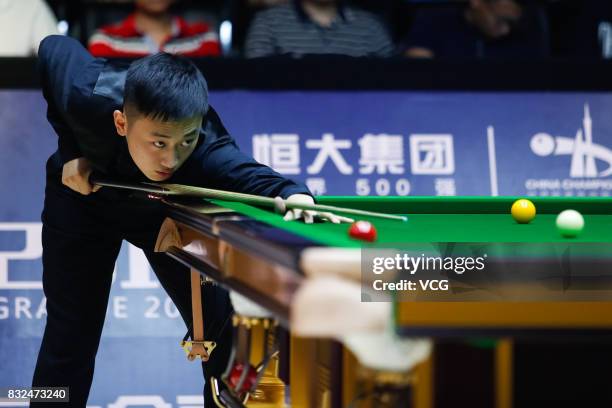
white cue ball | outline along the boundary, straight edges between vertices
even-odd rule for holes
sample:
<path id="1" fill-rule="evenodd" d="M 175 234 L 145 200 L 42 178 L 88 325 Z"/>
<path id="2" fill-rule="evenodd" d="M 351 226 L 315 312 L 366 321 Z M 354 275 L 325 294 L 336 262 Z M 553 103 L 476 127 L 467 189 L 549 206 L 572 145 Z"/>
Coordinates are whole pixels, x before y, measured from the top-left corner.
<path id="1" fill-rule="evenodd" d="M 556 219 L 556 226 L 561 235 L 568 237 L 572 237 L 577 235 L 583 230 L 584 226 L 584 219 L 582 215 L 577 211 L 569 209 L 570 210 L 565 210 L 560 213 L 559 214 Z"/>

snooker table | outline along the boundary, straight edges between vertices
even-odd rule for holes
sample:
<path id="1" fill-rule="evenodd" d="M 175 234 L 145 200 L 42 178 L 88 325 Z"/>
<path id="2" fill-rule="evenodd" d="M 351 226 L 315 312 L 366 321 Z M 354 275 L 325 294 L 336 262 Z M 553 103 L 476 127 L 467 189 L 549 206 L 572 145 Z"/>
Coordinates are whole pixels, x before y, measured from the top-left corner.
<path id="1" fill-rule="evenodd" d="M 160 250 L 215 281 L 263 306 L 284 326 L 291 330 L 300 317 L 294 302 L 298 290 L 308 280 L 332 275 L 344 280 L 361 283 L 361 249 L 379 247 L 394 243 L 435 243 L 444 242 L 467 243 L 522 243 L 527 246 L 544 243 L 554 243 L 558 245 L 592 243 L 606 245 L 612 243 L 612 198 L 531 198 L 539 213 L 530 224 L 518 224 L 511 218 L 510 208 L 516 197 L 317 197 L 317 203 L 389 213 L 409 215 L 407 222 L 359 217 L 371 221 L 378 230 L 378 242 L 368 243 L 348 237 L 346 224 L 316 223 L 311 225 L 283 221 L 281 216 L 270 211 L 245 204 L 218 200 L 205 200 L 173 196 L 161 199 L 167 210 L 167 221 L 176 228 L 183 242 L 169 241 L 164 244 L 164 232 L 160 232 Z M 394 302 L 393 315 L 396 331 L 400 336 L 465 337 L 488 335 L 502 339 L 494 343 L 495 379 L 495 404 L 499 407 L 512 407 L 513 338 L 534 335 L 596 336 L 609 334 L 612 327 L 612 302 L 604 301 L 612 291 L 595 301 L 450 302 Z M 291 336 L 291 398 L 293 406 L 345 406 L 355 399 L 361 379 L 355 374 L 360 361 L 338 341 Z M 411 403 L 418 407 L 435 406 L 432 358 L 414 367 L 408 379 L 412 382 Z M 558 212 L 569 208 L 580 211 L 585 219 L 585 229 L 575 238 L 563 238 L 555 228 L 554 221 Z M 532 267 L 549 268 L 559 262 L 547 255 L 513 258 L 511 254 L 501 258 L 513 268 Z M 597 266 L 612 271 L 612 257 L 604 255 L 596 260 Z M 194 255 L 185 245 L 196 240 L 204 250 Z M 360 406 L 374 406 L 374 402 L 364 400 Z"/>

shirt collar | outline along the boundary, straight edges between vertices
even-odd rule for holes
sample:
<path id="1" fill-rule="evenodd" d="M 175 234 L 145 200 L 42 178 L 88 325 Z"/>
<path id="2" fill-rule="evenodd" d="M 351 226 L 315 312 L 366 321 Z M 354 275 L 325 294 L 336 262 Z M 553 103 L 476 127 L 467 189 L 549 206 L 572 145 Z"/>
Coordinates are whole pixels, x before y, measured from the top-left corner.
<path id="1" fill-rule="evenodd" d="M 319 25 L 311 19 L 305 11 L 301 4 L 301 0 L 293 0 L 293 4 L 300 20 L 303 22 L 308 22 Z M 339 0 L 337 4 L 338 4 L 338 14 L 340 18 L 343 22 L 347 22 L 347 10 L 343 0 Z M 335 21 L 338 19 L 334 20 Z"/>
<path id="2" fill-rule="evenodd" d="M 186 21 L 180 17 L 177 16 L 172 19 L 171 33 L 171 37 L 174 38 L 179 37 L 185 32 L 187 25 Z M 134 36 L 139 35 L 143 35 L 143 33 L 139 32 L 136 26 L 135 17 L 135 13 L 131 13 L 124 21 L 123 24 L 124 28 L 130 32 L 130 34 Z"/>

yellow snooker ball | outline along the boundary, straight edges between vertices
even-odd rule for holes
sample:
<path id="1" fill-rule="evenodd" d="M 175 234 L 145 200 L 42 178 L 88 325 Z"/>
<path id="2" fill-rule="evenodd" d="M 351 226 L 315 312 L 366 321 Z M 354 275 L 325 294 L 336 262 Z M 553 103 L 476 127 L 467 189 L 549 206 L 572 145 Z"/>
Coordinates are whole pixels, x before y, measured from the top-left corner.
<path id="1" fill-rule="evenodd" d="M 511 214 L 514 219 L 519 223 L 528 223 L 535 218 L 536 214 L 536 209 L 534 205 L 530 200 L 524 199 L 519 199 L 514 202 L 511 208 Z"/>

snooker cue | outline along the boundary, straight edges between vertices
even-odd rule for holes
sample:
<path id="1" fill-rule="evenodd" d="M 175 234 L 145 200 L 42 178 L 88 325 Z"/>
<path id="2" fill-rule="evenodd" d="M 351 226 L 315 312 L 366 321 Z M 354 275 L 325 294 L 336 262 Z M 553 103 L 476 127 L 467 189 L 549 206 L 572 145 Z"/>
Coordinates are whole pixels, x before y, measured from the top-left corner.
<path id="1" fill-rule="evenodd" d="M 120 188 L 134 190 L 163 195 L 177 195 L 198 197 L 208 199 L 215 199 L 239 202 L 247 204 L 271 207 L 276 209 L 283 213 L 285 209 L 296 209 L 309 210 L 321 212 L 331 212 L 403 221 L 408 221 L 406 216 L 382 213 L 335 206 L 315 204 L 289 203 L 280 197 L 274 198 L 242 193 L 232 192 L 222 190 L 199 187 L 176 184 L 152 183 L 134 183 L 116 182 L 95 178 L 90 181 L 98 186 Z"/>

